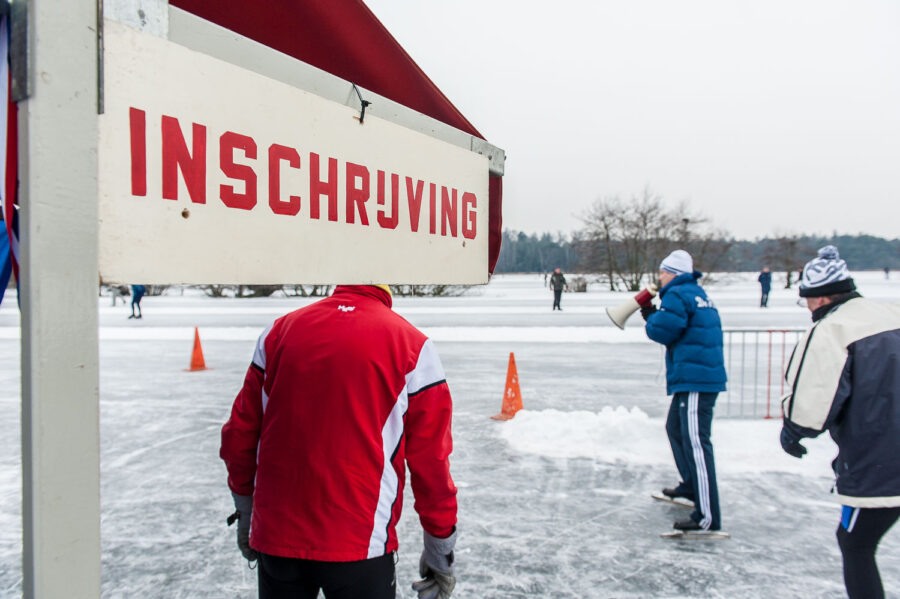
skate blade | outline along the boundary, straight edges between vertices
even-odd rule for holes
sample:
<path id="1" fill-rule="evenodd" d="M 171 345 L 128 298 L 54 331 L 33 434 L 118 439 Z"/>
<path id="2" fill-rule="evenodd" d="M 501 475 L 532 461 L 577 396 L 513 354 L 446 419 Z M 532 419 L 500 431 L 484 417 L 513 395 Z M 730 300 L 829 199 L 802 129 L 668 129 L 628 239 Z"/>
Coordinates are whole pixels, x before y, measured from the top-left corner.
<path id="1" fill-rule="evenodd" d="M 724 540 L 730 538 L 730 534 L 722 531 L 708 531 L 701 530 L 697 531 L 673 531 L 660 534 L 660 538 L 675 539 L 708 540 Z"/>
<path id="2" fill-rule="evenodd" d="M 689 500 L 678 498 L 673 499 L 659 493 L 652 493 L 651 496 L 655 500 L 673 504 L 685 507 L 692 508 L 694 507 L 694 503 L 689 501 Z"/>

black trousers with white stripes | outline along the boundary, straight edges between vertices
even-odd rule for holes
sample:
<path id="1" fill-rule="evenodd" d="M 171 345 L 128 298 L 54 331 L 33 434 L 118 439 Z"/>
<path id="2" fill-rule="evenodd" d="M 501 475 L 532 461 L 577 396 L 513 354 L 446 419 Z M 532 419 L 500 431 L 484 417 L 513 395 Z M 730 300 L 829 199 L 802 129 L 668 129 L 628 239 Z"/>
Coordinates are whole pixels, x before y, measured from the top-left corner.
<path id="1" fill-rule="evenodd" d="M 703 529 L 718 530 L 722 527 L 711 435 L 712 415 L 718 393 L 679 392 L 674 394 L 666 424 L 666 428 L 675 461 L 682 480 L 678 490 L 695 502 L 695 509 L 691 516 Z"/>
<path id="2" fill-rule="evenodd" d="M 888 508 L 853 508 L 844 506 L 842 520 L 837 530 L 837 539 L 842 553 L 844 580 L 849 599 L 883 599 L 885 595 L 875 558 L 876 549 L 883 536 L 896 522 L 900 516 L 900 507 Z"/>

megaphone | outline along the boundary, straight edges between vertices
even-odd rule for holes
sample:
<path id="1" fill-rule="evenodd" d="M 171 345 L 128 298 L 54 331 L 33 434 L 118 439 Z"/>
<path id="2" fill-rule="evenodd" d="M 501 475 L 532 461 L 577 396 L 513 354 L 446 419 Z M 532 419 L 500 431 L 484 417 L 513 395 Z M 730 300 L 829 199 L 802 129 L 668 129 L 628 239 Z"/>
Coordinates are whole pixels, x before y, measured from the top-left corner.
<path id="1" fill-rule="evenodd" d="M 655 285 L 650 285 L 632 297 L 621 303 L 616 306 L 606 309 L 606 313 L 615 325 L 623 330 L 625 323 L 632 314 L 640 309 L 642 305 L 646 305 L 651 303 L 652 298 L 656 296 L 657 292 Z"/>

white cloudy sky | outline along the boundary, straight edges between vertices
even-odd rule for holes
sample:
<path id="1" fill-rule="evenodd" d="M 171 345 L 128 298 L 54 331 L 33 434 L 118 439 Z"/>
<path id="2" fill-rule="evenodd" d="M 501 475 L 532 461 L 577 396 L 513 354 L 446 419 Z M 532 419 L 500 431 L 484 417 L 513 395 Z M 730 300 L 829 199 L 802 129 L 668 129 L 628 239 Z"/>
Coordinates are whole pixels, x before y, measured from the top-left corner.
<path id="1" fill-rule="evenodd" d="M 746 238 L 782 233 L 865 233 L 900 238 L 900 3 L 895 0 L 433 0 L 366 0 L 368 5 L 431 78 L 488 140 L 508 151 L 504 198 L 504 226 L 525 231 L 569 231 L 579 226 L 578 215 L 597 197 L 638 193 L 647 185 L 670 201 L 685 200 L 736 236 Z"/>

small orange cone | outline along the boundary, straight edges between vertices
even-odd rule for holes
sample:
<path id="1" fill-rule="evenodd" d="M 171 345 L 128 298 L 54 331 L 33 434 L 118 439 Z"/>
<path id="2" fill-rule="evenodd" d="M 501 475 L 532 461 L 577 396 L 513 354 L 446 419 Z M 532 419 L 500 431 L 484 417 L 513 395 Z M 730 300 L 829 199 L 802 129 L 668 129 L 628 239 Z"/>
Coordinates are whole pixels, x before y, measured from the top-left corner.
<path id="1" fill-rule="evenodd" d="M 506 384 L 500 413 L 491 417 L 492 419 L 505 421 L 513 418 L 517 412 L 523 408 L 522 399 L 515 360 L 513 352 L 510 352 Z"/>
<path id="2" fill-rule="evenodd" d="M 207 369 L 204 358 L 200 339 L 198 329 L 196 326 L 190 367 L 187 371 L 199 371 Z"/>

